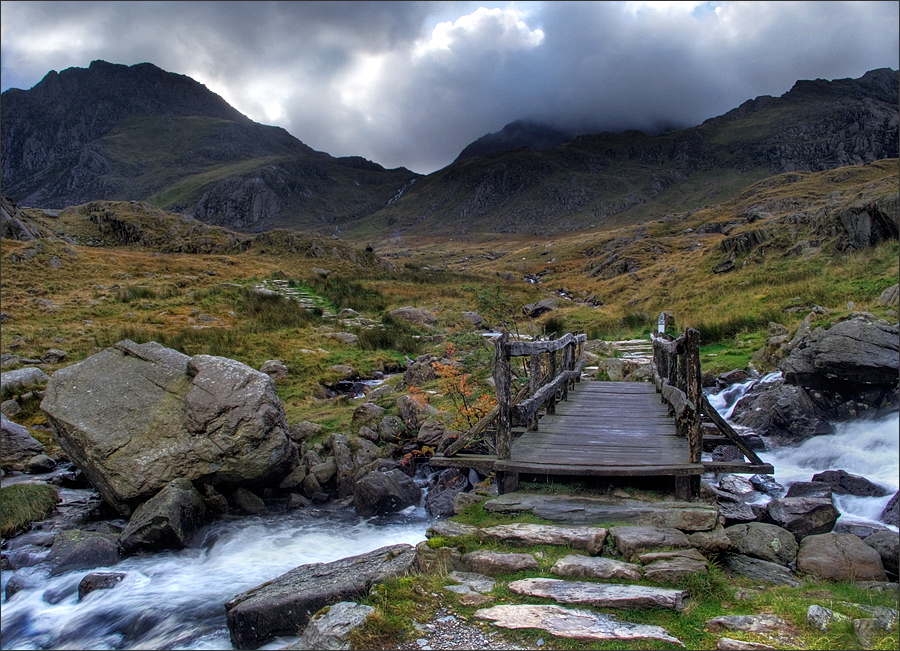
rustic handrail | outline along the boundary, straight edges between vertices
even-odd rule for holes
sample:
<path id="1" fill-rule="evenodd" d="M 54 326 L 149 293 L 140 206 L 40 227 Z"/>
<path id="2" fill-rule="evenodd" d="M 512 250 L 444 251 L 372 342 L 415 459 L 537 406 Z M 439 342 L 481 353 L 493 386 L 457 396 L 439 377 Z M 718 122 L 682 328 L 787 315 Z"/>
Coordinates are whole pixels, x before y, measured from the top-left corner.
<path id="1" fill-rule="evenodd" d="M 651 336 L 653 344 L 653 358 L 651 364 L 654 383 L 664 402 L 668 404 L 676 420 L 676 433 L 688 439 L 689 463 L 701 463 L 702 450 L 701 407 L 703 398 L 702 391 L 699 345 L 699 331 L 687 327 L 684 333 L 674 340 L 663 334 L 655 334 Z"/>
<path id="2" fill-rule="evenodd" d="M 565 397 L 570 384 L 580 380 L 580 372 L 584 365 L 583 346 L 587 339 L 585 334 L 568 333 L 557 339 L 532 342 L 509 341 L 509 333 L 503 333 L 495 342 L 494 366 L 493 371 L 498 404 L 496 449 L 499 460 L 509 460 L 511 453 L 511 428 L 514 420 L 518 423 L 527 422 L 529 429 L 537 429 L 536 413 L 544 406 L 548 413 L 553 413 L 558 393 Z M 512 383 L 510 357 L 530 356 L 531 380 L 528 385 L 532 396 L 517 407 L 512 404 L 511 389 Z M 535 357 L 549 354 L 549 373 L 538 382 L 533 381 L 540 372 L 540 360 Z M 562 361 L 558 364 L 557 353 L 563 350 Z"/>

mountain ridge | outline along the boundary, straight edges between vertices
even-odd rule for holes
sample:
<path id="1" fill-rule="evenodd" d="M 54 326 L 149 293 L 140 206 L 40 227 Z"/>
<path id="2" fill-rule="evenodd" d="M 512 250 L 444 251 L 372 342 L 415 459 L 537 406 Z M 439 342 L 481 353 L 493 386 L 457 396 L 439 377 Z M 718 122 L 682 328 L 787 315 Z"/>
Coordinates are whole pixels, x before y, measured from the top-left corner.
<path id="1" fill-rule="evenodd" d="M 517 233 L 541 235 L 634 223 L 724 200 L 761 178 L 790 171 L 817 171 L 898 156 L 898 72 L 890 69 L 871 70 L 858 79 L 800 80 L 782 97 L 760 96 L 697 126 L 654 135 L 638 131 L 591 133 L 570 138 L 564 131 L 522 120 L 472 142 L 451 165 L 423 177 L 404 168 L 389 170 L 361 157 L 336 158 L 312 149 L 283 129 L 255 123 L 197 82 L 147 63 L 129 66 L 94 61 L 89 68 L 51 72 L 30 91 L 12 89 L 3 93 L 2 134 L 3 190 L 21 205 L 55 209 L 96 200 L 138 200 L 187 214 L 209 224 L 250 232 L 289 227 L 368 241 L 404 234 L 446 235 Z"/>

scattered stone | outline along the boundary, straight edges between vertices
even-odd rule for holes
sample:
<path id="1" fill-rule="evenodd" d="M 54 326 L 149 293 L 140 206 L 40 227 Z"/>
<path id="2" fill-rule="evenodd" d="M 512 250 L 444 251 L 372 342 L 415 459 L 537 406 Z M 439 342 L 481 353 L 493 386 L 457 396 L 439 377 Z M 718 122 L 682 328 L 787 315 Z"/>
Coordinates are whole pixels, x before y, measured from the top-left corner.
<path id="1" fill-rule="evenodd" d="M 572 581 L 544 578 L 531 578 L 511 582 L 507 587 L 512 591 L 519 594 L 552 599 L 563 604 L 582 604 L 602 608 L 616 608 L 630 610 L 649 608 L 661 608 L 681 611 L 689 600 L 688 591 L 628 584 L 610 584 Z"/>
<path id="2" fill-rule="evenodd" d="M 21 406 L 17 400 L 13 399 L 3 400 L 0 404 L 0 413 L 10 419 L 21 413 Z"/>
<path id="3" fill-rule="evenodd" d="M 352 333 L 344 332 L 338 332 L 336 333 L 327 333 L 325 336 L 330 339 L 334 339 L 348 345 L 357 345 L 359 340 L 358 335 Z"/>
<path id="4" fill-rule="evenodd" d="M 110 589 L 116 586 L 125 578 L 126 574 L 118 572 L 94 572 L 86 575 L 78 584 L 78 600 L 80 601 L 91 592 L 98 590 Z"/>
<path id="5" fill-rule="evenodd" d="M 27 367 L 11 371 L 3 372 L 0 376 L 0 397 L 5 398 L 15 395 L 19 395 L 44 385 L 49 380 L 49 376 L 40 369 L 35 367 Z"/>
<path id="6" fill-rule="evenodd" d="M 419 568 L 423 573 L 430 574 L 438 574 L 443 575 L 460 567 L 461 563 L 461 555 L 457 548 L 453 547 L 445 547 L 431 548 L 426 540 L 416 544 L 417 563 Z"/>
<path id="7" fill-rule="evenodd" d="M 489 575 L 506 574 L 524 570 L 539 571 L 538 561 L 530 554 L 522 553 L 506 553 L 480 549 L 463 555 L 461 559 L 461 566 L 469 571 Z"/>
<path id="8" fill-rule="evenodd" d="M 275 359 L 273 360 L 266 360 L 261 366 L 259 371 L 268 375 L 276 380 L 289 376 L 289 372 L 284 363 L 281 360 Z"/>
<path id="9" fill-rule="evenodd" d="M 32 474 L 43 474 L 51 472 L 56 466 L 56 462 L 51 458 L 45 454 L 38 454 L 31 458 L 27 463 L 25 467 L 25 472 Z"/>
<path id="10" fill-rule="evenodd" d="M 884 569 L 896 575 L 900 572 L 898 568 L 898 556 L 900 556 L 900 534 L 886 529 L 875 532 L 863 539 L 863 542 L 878 552 L 881 557 Z"/>
<path id="11" fill-rule="evenodd" d="M 495 585 L 495 580 L 482 574 L 474 572 L 468 572 L 452 571 L 447 575 L 450 579 L 474 592 L 483 594 L 492 591 Z"/>
<path id="12" fill-rule="evenodd" d="M 379 423 L 384 417 L 385 413 L 385 409 L 371 402 L 364 402 L 356 407 L 353 412 L 351 427 L 356 430 L 364 426 L 377 428 Z"/>
<path id="13" fill-rule="evenodd" d="M 798 571 L 832 581 L 851 581 L 862 580 L 885 581 L 886 577 L 879 552 L 865 544 L 860 538 L 851 534 L 838 534 L 829 533 L 805 537 L 801 542 L 797 560 Z"/>
<path id="14" fill-rule="evenodd" d="M 781 497 L 785 495 L 785 488 L 775 480 L 772 475 L 757 474 L 750 477 L 750 482 L 754 489 L 765 494 L 775 497 Z"/>
<path id="15" fill-rule="evenodd" d="M 391 310 L 389 314 L 393 317 L 397 318 L 420 325 L 432 325 L 437 323 L 437 318 L 430 312 L 424 309 L 408 306 Z"/>
<path id="16" fill-rule="evenodd" d="M 430 538 L 436 536 L 445 537 L 472 536 L 477 536 L 481 530 L 474 526 L 447 520 L 436 520 L 426 532 L 426 537 Z"/>
<path id="17" fill-rule="evenodd" d="M 68 352 L 53 348 L 46 351 L 41 357 L 41 363 L 50 365 L 64 362 L 68 356 Z"/>
<path id="18" fill-rule="evenodd" d="M 453 515 L 455 496 L 469 488 L 468 475 L 458 468 L 448 468 L 439 472 L 436 482 L 427 493 L 424 501 L 426 512 L 433 517 L 445 517 Z"/>
<path id="19" fill-rule="evenodd" d="M 862 649 L 870 649 L 874 646 L 876 638 L 881 632 L 882 628 L 875 619 L 867 618 L 865 619 L 853 619 L 852 624 L 855 635 Z"/>
<path id="20" fill-rule="evenodd" d="M 408 475 L 398 469 L 385 472 L 370 472 L 353 485 L 354 505 L 358 514 L 363 517 L 384 513 L 396 512 L 408 507 L 418 505 L 422 497 L 422 491 Z"/>
<path id="21" fill-rule="evenodd" d="M 732 615 L 716 617 L 706 622 L 707 630 L 712 632 L 733 631 L 766 634 L 778 634 L 791 628 L 789 623 L 780 617 L 769 614 L 760 614 L 758 615 Z"/>
<path id="22" fill-rule="evenodd" d="M 835 623 L 850 622 L 850 617 L 827 608 L 817 605 L 810 605 L 807 611 L 807 621 L 810 626 L 822 631 L 828 631 Z"/>
<path id="23" fill-rule="evenodd" d="M 454 495 L 453 508 L 453 514 L 459 514 L 469 507 L 484 501 L 488 496 L 472 492 L 461 492 Z"/>
<path id="24" fill-rule="evenodd" d="M 247 488 L 240 487 L 234 491 L 231 499 L 232 503 L 245 513 L 253 515 L 261 513 L 266 510 L 265 504 L 261 498 Z"/>
<path id="25" fill-rule="evenodd" d="M 890 500 L 880 515 L 880 519 L 883 523 L 894 526 L 900 526 L 900 507 L 898 507 L 898 497 L 900 497 L 900 491 L 898 491 Z"/>
<path id="26" fill-rule="evenodd" d="M 238 649 L 256 649 L 280 635 L 293 635 L 305 627 L 311 616 L 325 606 L 349 599 L 367 595 L 373 585 L 393 577 L 401 576 L 414 569 L 416 554 L 411 545 L 399 544 L 380 548 L 368 553 L 328 563 L 319 563 L 303 565 L 234 597 L 225 604 L 227 622 L 233 646 Z"/>
<path id="27" fill-rule="evenodd" d="M 642 574 L 641 566 L 605 557 L 577 555 L 567 555 L 556 562 L 550 570 L 553 574 L 569 578 L 575 578 L 622 579 L 630 581 L 640 581 Z"/>
<path id="28" fill-rule="evenodd" d="M 742 501 L 748 501 L 754 499 L 756 491 L 752 484 L 748 479 L 735 475 L 725 475 L 719 481 L 719 485 L 720 489 L 734 495 Z M 741 459 L 744 457 L 741 453 Z"/>
<path id="29" fill-rule="evenodd" d="M 791 484 L 785 496 L 789 498 L 798 497 L 803 497 L 823 499 L 832 499 L 833 490 L 831 486 L 825 482 L 815 481 L 809 482 L 796 482 Z"/>
<path id="30" fill-rule="evenodd" d="M 559 637 L 575 638 L 581 640 L 628 640 L 649 639 L 660 640 L 684 646 L 678 639 L 670 636 L 666 630 L 659 626 L 635 624 L 618 620 L 614 615 L 606 615 L 584 610 L 569 609 L 553 605 L 502 605 L 476 611 L 475 617 L 492 621 L 495 626 L 513 629 L 524 628 L 539 628 Z"/>
<path id="31" fill-rule="evenodd" d="M 349 634 L 354 630 L 364 625 L 368 617 L 375 613 L 375 609 L 370 606 L 347 601 L 343 601 L 334 604 L 327 609 L 319 612 L 309 621 L 298 642 L 283 648 L 287 649 L 316 650 L 345 650 L 350 649 Z"/>
<path id="32" fill-rule="evenodd" d="M 756 521 L 758 517 L 757 512 L 748 504 L 741 502 L 730 502 L 718 500 L 717 504 L 720 517 L 724 519 L 724 523 L 727 528 L 734 525 Z"/>
<path id="33" fill-rule="evenodd" d="M 694 532 L 688 535 L 691 545 L 706 556 L 720 554 L 731 550 L 733 545 L 730 539 L 726 534 L 724 527 L 718 525 L 711 531 Z"/>

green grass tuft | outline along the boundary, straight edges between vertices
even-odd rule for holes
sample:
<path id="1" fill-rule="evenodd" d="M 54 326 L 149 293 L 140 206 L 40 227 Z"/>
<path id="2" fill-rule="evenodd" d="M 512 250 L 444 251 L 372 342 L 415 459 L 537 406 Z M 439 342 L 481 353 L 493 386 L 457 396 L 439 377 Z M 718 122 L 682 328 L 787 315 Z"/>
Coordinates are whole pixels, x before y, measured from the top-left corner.
<path id="1" fill-rule="evenodd" d="M 55 508 L 58 498 L 58 491 L 54 487 L 43 484 L 35 484 L 21 483 L 5 487 L 0 490 L 0 531 L 5 539 L 27 528 L 31 523 L 45 519 Z"/>

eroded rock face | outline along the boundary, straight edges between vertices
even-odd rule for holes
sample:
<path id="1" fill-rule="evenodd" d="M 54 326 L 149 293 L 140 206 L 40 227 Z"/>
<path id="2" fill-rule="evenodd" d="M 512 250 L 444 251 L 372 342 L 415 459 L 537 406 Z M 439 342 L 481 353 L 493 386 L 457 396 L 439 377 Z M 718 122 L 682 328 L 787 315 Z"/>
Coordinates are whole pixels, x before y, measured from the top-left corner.
<path id="1" fill-rule="evenodd" d="M 275 392 L 273 379 L 235 360 L 205 355 L 190 357 L 154 342 L 139 344 L 125 340 L 79 363 L 57 371 L 50 380 L 41 407 L 58 436 L 61 447 L 109 503 L 126 516 L 138 505 L 178 477 L 207 484 L 233 486 L 278 481 L 297 464 L 297 448 L 290 440 L 284 410 Z"/>

